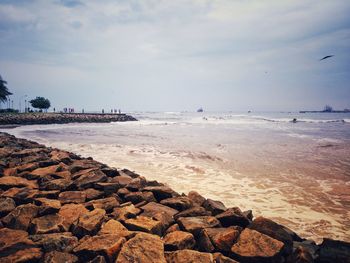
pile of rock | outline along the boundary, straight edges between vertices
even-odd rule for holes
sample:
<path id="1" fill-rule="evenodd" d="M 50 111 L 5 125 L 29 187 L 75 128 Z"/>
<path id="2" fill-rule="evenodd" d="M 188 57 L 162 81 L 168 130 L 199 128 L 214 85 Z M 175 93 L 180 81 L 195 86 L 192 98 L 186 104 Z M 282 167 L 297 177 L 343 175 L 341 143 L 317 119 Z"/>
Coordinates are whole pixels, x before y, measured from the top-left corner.
<path id="1" fill-rule="evenodd" d="M 137 121 L 134 117 L 124 114 L 84 114 L 72 113 L 68 114 L 62 113 L 21 113 L 19 114 L 0 114 L 0 125 L 21 125 L 44 124 L 53 124 L 76 123 L 101 123 L 116 122 L 133 121 Z"/>
<path id="2" fill-rule="evenodd" d="M 350 262 L 350 244 L 326 239 L 321 245 L 317 245 L 312 241 L 303 239 L 289 229 L 266 218 L 260 217 L 253 219 L 252 211 L 241 211 L 238 207 L 226 208 L 222 202 L 208 199 L 193 191 L 186 195 L 177 193 L 167 186 L 156 181 L 148 181 L 143 177 L 131 171 L 113 169 L 90 158 L 85 159 L 69 152 L 47 147 L 0 132 L 0 262 L 136 262 L 141 263 L 152 262 L 157 263 L 222 262 Z"/>

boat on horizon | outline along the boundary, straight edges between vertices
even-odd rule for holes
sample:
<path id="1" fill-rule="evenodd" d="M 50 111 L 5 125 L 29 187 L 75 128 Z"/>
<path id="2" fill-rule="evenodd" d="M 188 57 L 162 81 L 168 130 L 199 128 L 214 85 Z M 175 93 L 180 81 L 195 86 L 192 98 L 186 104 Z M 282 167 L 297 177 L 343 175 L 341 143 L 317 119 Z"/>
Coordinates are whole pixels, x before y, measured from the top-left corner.
<path id="1" fill-rule="evenodd" d="M 202 107 L 198 109 L 197 112 L 203 112 L 204 111 Z"/>

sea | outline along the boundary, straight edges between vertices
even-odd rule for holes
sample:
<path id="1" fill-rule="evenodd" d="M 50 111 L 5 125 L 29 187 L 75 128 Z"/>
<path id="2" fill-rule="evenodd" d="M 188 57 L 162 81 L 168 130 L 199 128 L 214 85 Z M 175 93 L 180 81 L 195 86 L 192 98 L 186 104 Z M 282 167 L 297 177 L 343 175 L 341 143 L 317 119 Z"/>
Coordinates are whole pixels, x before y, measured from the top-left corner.
<path id="1" fill-rule="evenodd" d="M 38 125 L 17 127 L 6 131 L 19 137 L 33 140 L 46 145 L 70 151 L 85 157 L 91 157 L 112 167 L 129 169 L 138 173 L 150 180 L 157 180 L 168 185 L 178 192 L 187 194 L 190 190 L 195 190 L 207 198 L 221 201 L 228 207 L 238 207 L 242 210 L 252 210 L 255 217 L 264 216 L 284 225 L 295 231 L 302 237 L 321 242 L 323 237 L 350 241 L 350 113 L 245 112 L 130 112 L 138 121 L 132 122 Z"/>

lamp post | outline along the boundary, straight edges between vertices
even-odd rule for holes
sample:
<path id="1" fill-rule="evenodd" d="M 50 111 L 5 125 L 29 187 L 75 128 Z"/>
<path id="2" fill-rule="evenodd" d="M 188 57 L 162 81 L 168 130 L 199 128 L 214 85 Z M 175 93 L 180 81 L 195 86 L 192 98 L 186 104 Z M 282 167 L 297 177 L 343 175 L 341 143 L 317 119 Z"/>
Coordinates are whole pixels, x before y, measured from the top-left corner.
<path id="1" fill-rule="evenodd" d="M 22 99 L 27 97 L 27 95 L 22 95 L 24 96 L 20 97 L 19 104 L 19 112 L 22 112 L 21 105 L 21 103 Z M 26 111 L 26 99 L 25 101 L 25 113 Z"/>

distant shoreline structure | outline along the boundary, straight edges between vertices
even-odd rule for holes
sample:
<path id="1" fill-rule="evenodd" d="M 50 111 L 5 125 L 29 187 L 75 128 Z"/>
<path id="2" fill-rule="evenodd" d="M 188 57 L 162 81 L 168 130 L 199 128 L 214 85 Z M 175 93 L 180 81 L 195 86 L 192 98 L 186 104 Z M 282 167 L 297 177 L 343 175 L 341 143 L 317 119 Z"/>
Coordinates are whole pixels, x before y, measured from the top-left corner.
<path id="1" fill-rule="evenodd" d="M 333 110 L 332 106 L 328 105 L 325 105 L 323 110 L 321 111 L 299 111 L 299 113 L 349 113 L 350 111 L 350 109 L 347 109 L 347 108 L 343 110 Z"/>

